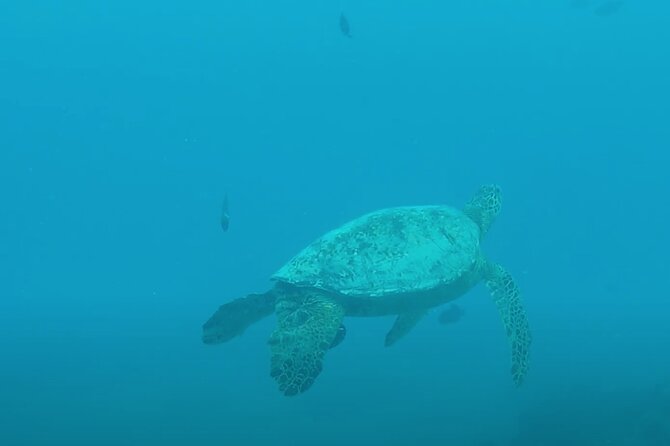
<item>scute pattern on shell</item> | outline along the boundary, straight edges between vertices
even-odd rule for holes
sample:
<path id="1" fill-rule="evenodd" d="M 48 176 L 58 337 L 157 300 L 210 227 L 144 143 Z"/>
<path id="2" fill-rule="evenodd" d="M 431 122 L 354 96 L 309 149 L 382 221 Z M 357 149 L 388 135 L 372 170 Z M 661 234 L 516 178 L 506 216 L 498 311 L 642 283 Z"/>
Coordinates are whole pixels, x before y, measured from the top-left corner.
<path id="1" fill-rule="evenodd" d="M 459 210 L 446 206 L 414 206 L 385 209 L 367 214 L 325 234 L 305 248 L 278 271 L 272 278 L 300 286 L 311 286 L 352 296 L 364 296 L 375 297 L 398 293 L 426 290 L 451 282 L 472 269 L 479 256 L 479 227 Z"/>

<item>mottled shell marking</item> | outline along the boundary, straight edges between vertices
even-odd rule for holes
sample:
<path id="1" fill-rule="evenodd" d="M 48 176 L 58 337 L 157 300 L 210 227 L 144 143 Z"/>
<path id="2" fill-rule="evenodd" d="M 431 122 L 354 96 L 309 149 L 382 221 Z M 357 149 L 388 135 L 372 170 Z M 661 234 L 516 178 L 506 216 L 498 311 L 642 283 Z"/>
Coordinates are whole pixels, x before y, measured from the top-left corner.
<path id="1" fill-rule="evenodd" d="M 325 234 L 305 248 L 278 271 L 272 278 L 300 286 L 311 286 L 352 296 L 376 297 L 405 292 L 427 290 L 451 282 L 472 270 L 479 256 L 480 228 L 458 209 L 446 206 L 415 206 L 384 209 L 367 214 Z"/>

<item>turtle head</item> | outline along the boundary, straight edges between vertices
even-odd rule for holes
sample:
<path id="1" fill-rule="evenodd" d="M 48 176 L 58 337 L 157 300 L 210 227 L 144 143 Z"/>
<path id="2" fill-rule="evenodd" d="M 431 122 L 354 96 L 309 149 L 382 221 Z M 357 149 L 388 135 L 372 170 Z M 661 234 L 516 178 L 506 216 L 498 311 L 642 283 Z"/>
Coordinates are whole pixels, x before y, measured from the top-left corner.
<path id="1" fill-rule="evenodd" d="M 212 315 L 202 327 L 202 341 L 206 344 L 218 344 L 226 342 L 242 334 L 246 328 L 258 321 L 274 312 L 275 294 L 271 292 L 259 294 L 250 294 L 245 297 L 236 299 L 220 306 L 218 310 Z"/>
<path id="2" fill-rule="evenodd" d="M 486 234 L 492 223 L 500 211 L 501 207 L 501 191 L 499 186 L 495 185 L 485 185 L 480 187 L 476 194 L 473 197 L 464 207 L 463 212 L 475 222 L 480 228 L 482 237 Z"/>
<path id="3" fill-rule="evenodd" d="M 238 321 L 231 312 L 229 307 L 223 305 L 212 315 L 202 327 L 202 339 L 203 343 L 212 345 L 226 342 L 243 333 L 246 326 Z"/>

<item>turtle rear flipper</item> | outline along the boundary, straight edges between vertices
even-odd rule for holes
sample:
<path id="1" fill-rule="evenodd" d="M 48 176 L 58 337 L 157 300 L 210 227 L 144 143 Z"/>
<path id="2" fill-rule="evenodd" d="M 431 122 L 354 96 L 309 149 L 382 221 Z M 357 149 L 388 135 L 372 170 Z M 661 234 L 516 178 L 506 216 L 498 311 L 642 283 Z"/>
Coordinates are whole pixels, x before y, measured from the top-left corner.
<path id="1" fill-rule="evenodd" d="M 276 295 L 273 289 L 267 292 L 260 294 L 251 294 L 245 297 L 236 299 L 221 306 L 209 319 L 203 326 L 202 340 L 206 344 L 217 344 L 226 342 L 243 333 L 247 327 L 273 313 L 275 304 Z"/>
<path id="2" fill-rule="evenodd" d="M 485 278 L 486 284 L 497 307 L 508 337 L 511 349 L 512 366 L 511 371 L 514 382 L 517 386 L 521 385 L 525 377 L 528 367 L 529 350 L 532 339 L 525 311 L 521 300 L 520 291 L 512 277 L 502 266 L 495 264 L 488 264 L 486 270 Z"/>
<path id="3" fill-rule="evenodd" d="M 396 343 L 401 338 L 411 331 L 422 318 L 426 314 L 427 310 L 419 310 L 405 313 L 398 315 L 393 325 L 385 337 L 385 346 L 388 347 Z"/>
<path id="4" fill-rule="evenodd" d="M 280 391 L 289 397 L 306 391 L 313 383 L 322 370 L 323 357 L 338 335 L 344 314 L 343 307 L 316 290 L 296 289 L 285 293 L 277 301 L 275 309 L 277 317 L 277 327 L 271 336 L 269 342 L 271 349 L 271 376 L 277 381 Z"/>

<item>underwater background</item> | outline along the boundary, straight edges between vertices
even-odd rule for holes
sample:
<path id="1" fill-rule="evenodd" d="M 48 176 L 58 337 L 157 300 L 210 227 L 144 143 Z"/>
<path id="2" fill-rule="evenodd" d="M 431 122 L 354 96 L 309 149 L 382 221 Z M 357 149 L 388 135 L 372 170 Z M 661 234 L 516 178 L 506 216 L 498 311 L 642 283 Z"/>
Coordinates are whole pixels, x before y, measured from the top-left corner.
<path id="1" fill-rule="evenodd" d="M 670 181 L 670 5 L 659 0 L 552 0 L 284 1 L 5 1 L 0 4 L 0 445 L 471 445 L 475 446 L 670 445 L 670 233 Z M 483 183 L 502 186 L 503 209 L 484 242 L 485 253 L 510 271 L 521 288 L 533 336 L 530 369 L 525 384 L 516 389 L 509 375 L 509 349 L 498 313 L 483 285 L 456 301 L 465 313 L 456 323 L 441 326 L 437 307 L 400 343 L 388 349 L 382 343 L 394 317 L 347 319 L 347 339 L 326 356 L 324 370 L 308 393 L 284 398 L 269 375 L 268 337 L 275 321 L 268 317 L 225 345 L 207 346 L 200 341 L 202 323 L 225 301 L 270 288 L 269 276 L 316 236 L 364 213 L 389 206 L 443 203 L 461 207 Z M 224 195 L 229 197 L 230 230 L 220 228 Z M 341 14 L 349 25 L 350 37 L 341 30 Z"/>

